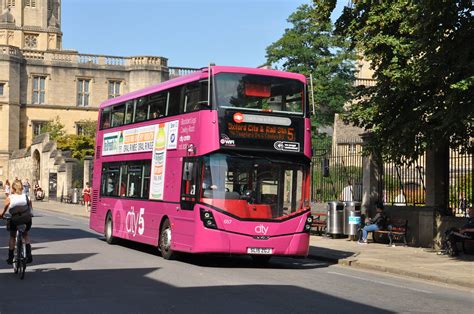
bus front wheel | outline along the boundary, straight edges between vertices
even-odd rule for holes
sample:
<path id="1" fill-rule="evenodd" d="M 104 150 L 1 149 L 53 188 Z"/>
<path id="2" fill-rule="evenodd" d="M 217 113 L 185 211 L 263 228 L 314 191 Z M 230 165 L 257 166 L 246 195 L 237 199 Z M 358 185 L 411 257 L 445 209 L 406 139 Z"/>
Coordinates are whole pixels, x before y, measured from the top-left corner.
<path id="1" fill-rule="evenodd" d="M 160 234 L 159 247 L 161 254 L 164 259 L 170 260 L 176 257 L 176 253 L 171 249 L 172 234 L 171 227 L 170 223 L 168 219 L 166 219 L 163 224 L 161 228 Z"/>
<path id="2" fill-rule="evenodd" d="M 113 224 L 112 215 L 109 213 L 107 216 L 106 220 L 105 229 L 105 239 L 108 244 L 114 244 L 118 241 L 117 240 L 113 235 Z"/>

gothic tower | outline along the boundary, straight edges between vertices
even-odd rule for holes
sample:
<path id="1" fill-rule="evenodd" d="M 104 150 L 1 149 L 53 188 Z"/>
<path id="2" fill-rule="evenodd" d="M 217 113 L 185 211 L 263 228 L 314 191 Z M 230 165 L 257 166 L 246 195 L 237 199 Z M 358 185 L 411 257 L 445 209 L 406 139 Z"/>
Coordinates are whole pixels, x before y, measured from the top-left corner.
<path id="1" fill-rule="evenodd" d="M 61 22 L 61 0 L 0 0 L 0 44 L 13 46 L 27 50 L 38 50 L 42 51 L 53 50 L 60 50 L 62 41 Z"/>

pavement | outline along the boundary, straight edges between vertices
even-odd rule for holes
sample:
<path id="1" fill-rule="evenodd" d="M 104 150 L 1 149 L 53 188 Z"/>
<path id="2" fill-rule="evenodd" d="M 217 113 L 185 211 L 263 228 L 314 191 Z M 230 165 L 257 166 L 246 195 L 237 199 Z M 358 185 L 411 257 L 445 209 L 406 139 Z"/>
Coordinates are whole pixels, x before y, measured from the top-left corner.
<path id="1" fill-rule="evenodd" d="M 361 245 L 354 241 L 343 238 L 334 239 L 321 236 L 312 235 L 310 241 L 309 258 L 346 266 L 387 273 L 426 280 L 444 284 L 455 285 L 474 290 L 474 255 L 462 254 L 455 258 L 440 254 L 431 249 L 412 247 L 406 247 L 399 243 L 394 247 L 390 247 L 386 244 L 372 243 Z M 42 210 L 54 211 L 87 218 L 89 215 L 84 206 L 72 204 L 68 204 L 52 201 L 33 202 L 33 207 Z"/>

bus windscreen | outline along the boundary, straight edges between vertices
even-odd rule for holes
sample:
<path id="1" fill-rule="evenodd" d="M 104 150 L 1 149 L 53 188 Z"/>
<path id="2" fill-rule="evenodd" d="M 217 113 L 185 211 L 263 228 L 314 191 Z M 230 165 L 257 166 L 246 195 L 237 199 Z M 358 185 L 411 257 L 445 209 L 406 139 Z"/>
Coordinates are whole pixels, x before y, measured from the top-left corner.
<path id="1" fill-rule="evenodd" d="M 222 108 L 238 108 L 256 111 L 288 113 L 295 114 L 303 114 L 304 94 L 304 84 L 297 80 L 279 77 L 258 75 L 235 73 L 220 73 L 215 76 L 215 88 L 217 105 Z"/>
<path id="2" fill-rule="evenodd" d="M 215 206 L 224 211 L 244 219 L 282 219 L 294 213 L 304 210 L 305 203 L 303 190 L 305 187 L 304 178 L 308 170 L 307 166 L 287 161 L 277 161 L 264 158 L 249 158 L 241 156 L 232 156 L 218 153 L 203 157 L 204 163 L 201 202 Z"/>

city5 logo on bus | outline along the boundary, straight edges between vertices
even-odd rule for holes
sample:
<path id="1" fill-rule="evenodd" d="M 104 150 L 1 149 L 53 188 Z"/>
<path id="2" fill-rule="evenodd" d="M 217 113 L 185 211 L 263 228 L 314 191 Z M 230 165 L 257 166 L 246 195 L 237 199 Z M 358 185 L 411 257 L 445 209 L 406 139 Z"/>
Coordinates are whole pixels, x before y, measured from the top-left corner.
<path id="1" fill-rule="evenodd" d="M 143 216 L 144 212 L 144 208 L 140 208 L 139 214 L 134 212 L 134 207 L 132 206 L 130 210 L 127 212 L 125 224 L 127 233 L 130 233 L 134 236 L 136 236 L 137 230 L 139 235 L 143 235 L 144 231 L 144 218 Z"/>
<path id="2" fill-rule="evenodd" d="M 261 224 L 261 225 L 256 226 L 255 228 L 255 232 L 259 234 L 263 234 L 266 235 L 269 229 L 269 227 L 265 227 L 265 226 Z"/>
<path id="3" fill-rule="evenodd" d="M 242 113 L 238 112 L 234 114 L 233 117 L 234 122 L 239 123 L 245 122 L 244 121 L 244 115 Z"/>

